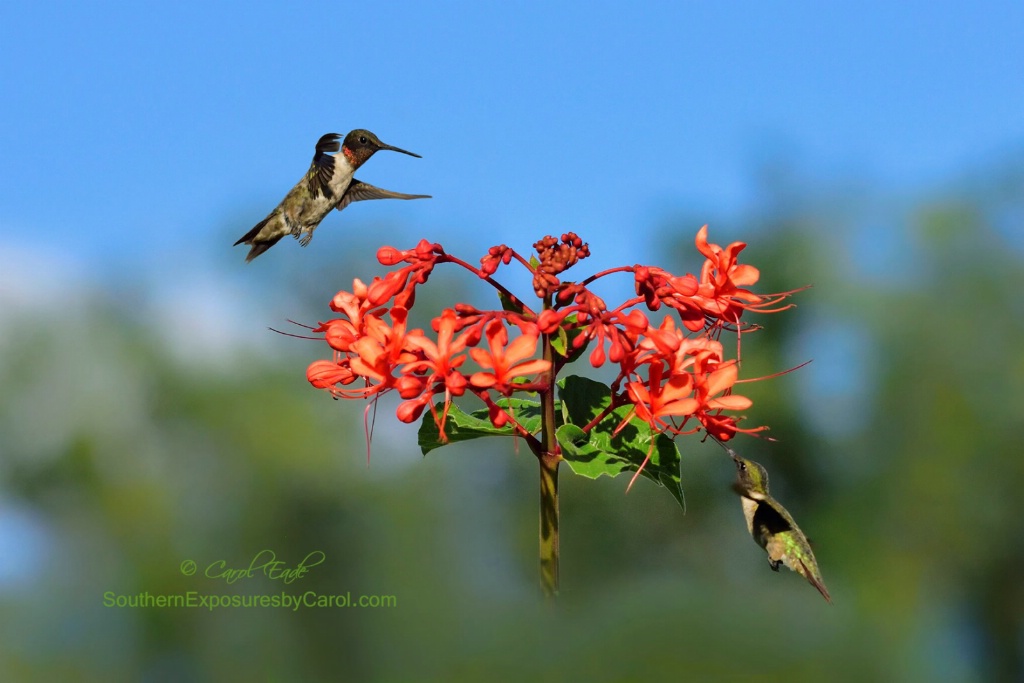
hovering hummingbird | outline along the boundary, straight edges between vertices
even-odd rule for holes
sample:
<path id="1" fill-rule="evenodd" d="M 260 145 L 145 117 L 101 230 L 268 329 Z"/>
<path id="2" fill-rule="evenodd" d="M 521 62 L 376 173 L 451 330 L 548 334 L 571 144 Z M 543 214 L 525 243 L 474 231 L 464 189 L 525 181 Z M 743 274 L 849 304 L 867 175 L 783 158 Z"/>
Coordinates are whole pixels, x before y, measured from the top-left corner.
<path id="1" fill-rule="evenodd" d="M 741 458 L 731 449 L 722 444 L 734 461 L 737 469 L 737 480 L 732 488 L 741 496 L 741 502 L 748 529 L 754 540 L 768 553 L 769 563 L 773 570 L 778 571 L 779 565 L 783 564 L 801 575 L 823 595 L 827 602 L 832 603 L 808 540 L 788 511 L 777 501 L 769 495 L 767 470 L 758 463 Z"/>
<path id="2" fill-rule="evenodd" d="M 376 199 L 407 199 L 430 198 L 430 195 L 404 194 L 382 189 L 354 178 L 354 172 L 377 151 L 390 150 L 420 158 L 417 154 L 383 143 L 371 131 L 356 128 L 345 136 L 343 143 L 339 144 L 340 135 L 335 133 L 326 134 L 319 139 L 310 169 L 270 214 L 236 242 L 234 247 L 242 243 L 252 246 L 246 258 L 247 263 L 263 253 L 286 235 L 292 234 L 303 247 L 309 243 L 316 228 L 332 209 L 342 210 L 352 202 Z M 340 150 L 343 155 L 335 156 L 329 153 Z"/>

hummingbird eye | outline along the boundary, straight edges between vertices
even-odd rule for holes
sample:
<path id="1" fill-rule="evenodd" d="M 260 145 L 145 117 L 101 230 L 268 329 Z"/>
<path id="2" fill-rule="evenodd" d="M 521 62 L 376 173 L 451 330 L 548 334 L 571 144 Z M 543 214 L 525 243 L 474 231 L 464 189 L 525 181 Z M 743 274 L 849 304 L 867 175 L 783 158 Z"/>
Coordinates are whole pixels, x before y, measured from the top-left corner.
<path id="1" fill-rule="evenodd" d="M 361 142 L 359 143 L 365 144 L 369 141 L 367 139 L 365 136 L 361 136 L 359 140 Z"/>

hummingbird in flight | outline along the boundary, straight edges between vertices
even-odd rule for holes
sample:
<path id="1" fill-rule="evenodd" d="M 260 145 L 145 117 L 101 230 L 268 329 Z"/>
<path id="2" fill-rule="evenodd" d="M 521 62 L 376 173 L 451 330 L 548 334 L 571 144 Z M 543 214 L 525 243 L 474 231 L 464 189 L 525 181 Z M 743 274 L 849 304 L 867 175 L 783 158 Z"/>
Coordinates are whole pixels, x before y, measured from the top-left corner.
<path id="1" fill-rule="evenodd" d="M 742 508 L 749 532 L 755 541 L 767 552 L 770 566 L 776 572 L 781 564 L 798 573 L 820 592 L 827 602 L 832 603 L 808 540 L 788 511 L 768 493 L 768 473 L 761 464 L 739 457 L 735 451 L 719 442 L 732 458 L 737 468 L 737 479 L 732 488 L 741 496 Z"/>
<path id="2" fill-rule="evenodd" d="M 233 245 L 245 244 L 251 247 L 245 259 L 249 262 L 270 248 L 286 235 L 293 235 L 303 247 L 308 245 L 316 228 L 332 209 L 342 210 L 355 201 L 378 199 L 409 199 L 430 198 L 429 195 L 399 193 L 379 188 L 354 178 L 355 171 L 379 150 L 391 150 L 421 159 L 420 155 L 384 143 L 375 135 L 366 129 L 356 129 L 346 135 L 340 144 L 341 135 L 334 133 L 325 134 L 319 139 L 311 165 L 307 173 L 289 192 L 272 212 Z M 341 155 L 330 154 L 341 150 Z"/>

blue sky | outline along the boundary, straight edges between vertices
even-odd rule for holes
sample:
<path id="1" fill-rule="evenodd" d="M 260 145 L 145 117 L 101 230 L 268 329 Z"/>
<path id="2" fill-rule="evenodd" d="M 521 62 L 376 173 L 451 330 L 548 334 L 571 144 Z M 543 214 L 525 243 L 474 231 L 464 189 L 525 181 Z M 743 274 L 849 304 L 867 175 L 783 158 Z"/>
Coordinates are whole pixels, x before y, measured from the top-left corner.
<path id="1" fill-rule="evenodd" d="M 172 277 L 181 254 L 225 254 L 242 269 L 243 250 L 229 245 L 270 210 L 305 171 L 319 135 L 363 126 L 425 158 L 378 154 L 358 177 L 390 189 L 435 195 L 429 202 L 364 202 L 326 219 L 310 249 L 343 250 L 346 231 L 395 222 L 414 234 L 445 242 L 529 244 L 542 233 L 576 229 L 593 243 L 638 260 L 651 248 L 643 233 L 674 210 L 697 215 L 739 211 L 754 198 L 753 170 L 771 154 L 791 155 L 814 174 L 855 174 L 896 190 L 920 188 L 1021 147 L 1024 135 L 1024 5 L 1017 3 L 653 3 L 641 9 L 618 3 L 318 3 L 130 3 L 7 2 L 0 9 L 0 210 L 1 250 L 27 249 L 82 264 L 98 273 L 109 266 L 154 268 Z M 259 259 L 301 259 L 306 255 L 289 240 Z M 640 236 L 625 245 L 621 234 Z"/>

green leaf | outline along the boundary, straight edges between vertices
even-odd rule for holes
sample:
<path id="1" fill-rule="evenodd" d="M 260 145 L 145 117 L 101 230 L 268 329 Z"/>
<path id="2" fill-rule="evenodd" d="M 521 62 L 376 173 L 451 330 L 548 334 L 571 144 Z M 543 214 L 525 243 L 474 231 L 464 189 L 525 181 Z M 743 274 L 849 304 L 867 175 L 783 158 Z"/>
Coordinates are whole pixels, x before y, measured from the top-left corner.
<path id="1" fill-rule="evenodd" d="M 610 387 L 593 380 L 571 375 L 560 382 L 561 389 L 560 396 L 569 424 L 563 425 L 555 432 L 563 457 L 574 473 L 594 479 L 602 475 L 614 477 L 624 472 L 635 472 L 651 451 L 650 461 L 645 465 L 642 475 L 667 489 L 685 510 L 685 502 L 680 480 L 680 455 L 674 440 L 662 433 L 655 434 L 646 422 L 633 417 L 616 435 L 612 434 L 631 410 L 629 406 L 620 406 L 607 415 L 587 433 L 582 429 L 611 404 Z"/>
<path id="2" fill-rule="evenodd" d="M 487 408 L 467 413 L 452 402 L 445 423 L 445 434 L 448 441 L 442 441 L 432 413 L 425 411 L 418 434 L 418 443 L 424 455 L 447 444 L 489 436 L 514 436 L 518 433 L 512 425 L 496 428 L 490 421 Z M 537 433 L 541 427 L 541 414 L 539 402 L 512 398 L 514 399 L 499 399 L 496 403 L 505 408 L 531 433 Z M 444 408 L 443 403 L 437 403 L 434 410 L 440 415 Z"/>
<path id="3" fill-rule="evenodd" d="M 589 339 L 577 348 L 571 348 L 571 344 L 582 334 L 587 330 L 580 328 L 576 328 L 568 331 L 568 342 L 570 351 L 566 360 L 566 364 L 574 362 L 586 352 L 590 344 Z M 571 323 L 577 322 L 577 314 L 572 314 L 565 319 Z"/>
<path id="4" fill-rule="evenodd" d="M 557 335 L 551 337 L 551 346 L 555 352 L 564 357 L 567 355 L 568 335 L 563 327 L 559 327 L 558 330 Z"/>
<path id="5" fill-rule="evenodd" d="M 504 292 L 498 289 L 498 296 L 503 310 L 516 313 L 521 315 L 525 314 L 525 308 L 523 304 L 514 299 Z"/>
<path id="6" fill-rule="evenodd" d="M 559 327 L 557 335 L 551 337 L 551 344 L 556 353 L 566 359 L 564 363 L 571 363 L 578 359 L 586 350 L 589 345 L 589 340 L 578 348 L 572 348 L 572 343 L 586 330 L 574 327 L 567 331 L 564 324 L 574 325 L 579 317 L 574 313 L 566 317 L 563 326 Z"/>

